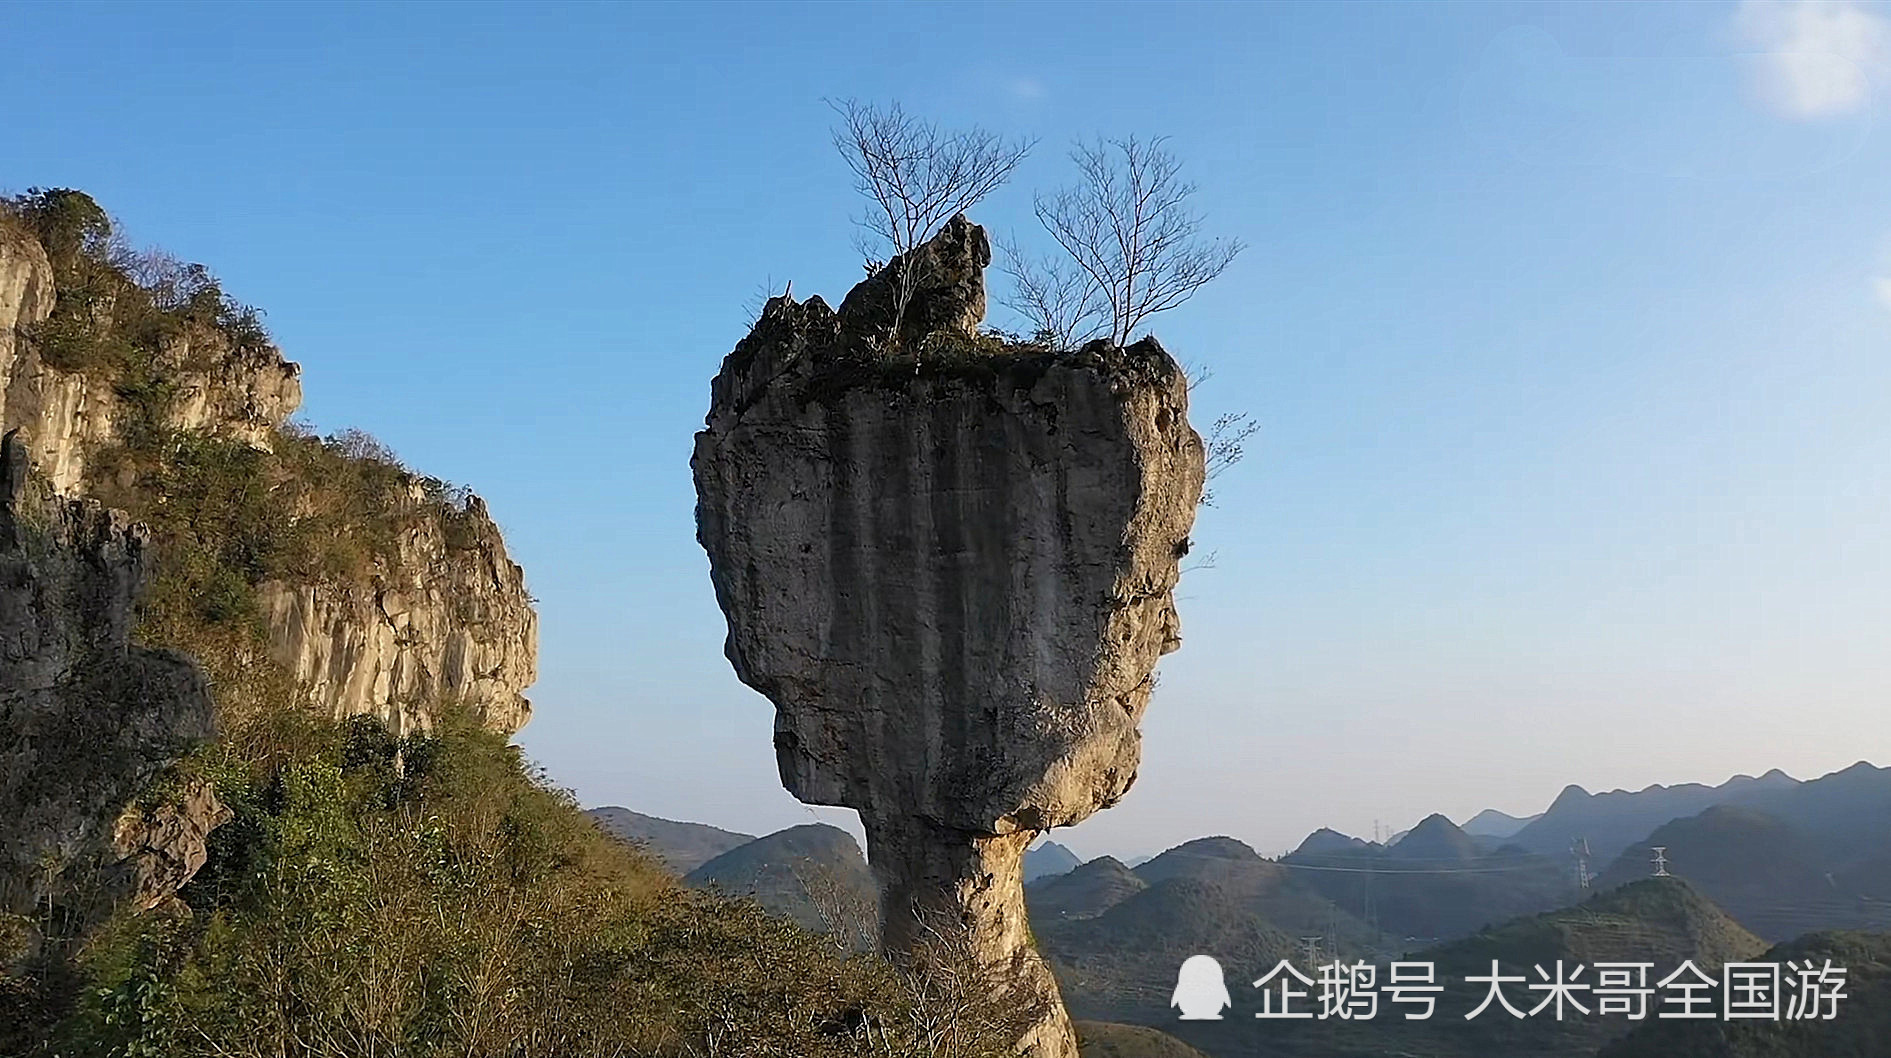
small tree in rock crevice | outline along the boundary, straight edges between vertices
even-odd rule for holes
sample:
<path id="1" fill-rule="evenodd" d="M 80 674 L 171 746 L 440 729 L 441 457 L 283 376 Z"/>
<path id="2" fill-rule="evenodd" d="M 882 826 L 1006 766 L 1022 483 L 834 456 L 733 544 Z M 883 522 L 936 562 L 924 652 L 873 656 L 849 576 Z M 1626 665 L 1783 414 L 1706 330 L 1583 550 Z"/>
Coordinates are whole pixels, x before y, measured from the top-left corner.
<path id="1" fill-rule="evenodd" d="M 1031 139 L 1008 139 L 977 126 L 951 130 L 906 114 L 897 102 L 883 106 L 849 99 L 827 101 L 841 121 L 833 130 L 833 143 L 856 177 L 855 188 L 871 203 L 859 221 L 864 234 L 862 252 L 872 262 L 876 251 L 885 251 L 887 262 L 895 262 L 925 243 L 950 217 L 967 210 L 1005 183 L 1035 144 Z M 887 342 L 897 345 L 907 309 L 923 278 L 909 263 L 896 269 L 893 314 Z"/>

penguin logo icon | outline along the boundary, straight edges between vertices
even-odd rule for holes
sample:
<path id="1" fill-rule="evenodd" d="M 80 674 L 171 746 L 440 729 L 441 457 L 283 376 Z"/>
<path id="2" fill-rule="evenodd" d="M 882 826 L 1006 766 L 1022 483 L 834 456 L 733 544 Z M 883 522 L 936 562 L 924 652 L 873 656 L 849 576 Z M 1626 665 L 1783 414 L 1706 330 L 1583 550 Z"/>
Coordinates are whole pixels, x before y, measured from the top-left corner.
<path id="1" fill-rule="evenodd" d="M 1222 1010 L 1233 1005 L 1226 986 L 1223 970 L 1218 961 L 1207 955 L 1190 956 L 1181 966 L 1170 1006 L 1180 1008 L 1180 1020 L 1222 1020 Z"/>

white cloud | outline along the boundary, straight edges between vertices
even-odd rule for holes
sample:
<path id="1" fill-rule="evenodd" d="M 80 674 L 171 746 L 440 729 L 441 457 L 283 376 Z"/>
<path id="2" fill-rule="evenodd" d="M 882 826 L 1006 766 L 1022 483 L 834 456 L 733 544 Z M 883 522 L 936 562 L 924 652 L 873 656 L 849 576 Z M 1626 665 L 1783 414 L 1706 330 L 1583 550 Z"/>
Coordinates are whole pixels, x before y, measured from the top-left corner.
<path id="1" fill-rule="evenodd" d="M 1032 101 L 1042 98 L 1045 94 L 1045 87 L 1042 82 L 1030 77 L 1018 77 L 1010 80 L 1007 86 L 1009 91 L 1016 97 L 1023 100 Z"/>
<path id="2" fill-rule="evenodd" d="M 1872 288 L 1878 302 L 1888 310 L 1891 310 L 1891 275 L 1873 277 Z"/>
<path id="3" fill-rule="evenodd" d="M 1754 88 L 1763 103 L 1785 116 L 1806 119 L 1857 111 L 1870 101 L 1874 77 L 1891 81 L 1891 19 L 1850 0 L 1743 0 L 1735 16 L 1734 29 L 1760 53 L 1753 57 Z"/>

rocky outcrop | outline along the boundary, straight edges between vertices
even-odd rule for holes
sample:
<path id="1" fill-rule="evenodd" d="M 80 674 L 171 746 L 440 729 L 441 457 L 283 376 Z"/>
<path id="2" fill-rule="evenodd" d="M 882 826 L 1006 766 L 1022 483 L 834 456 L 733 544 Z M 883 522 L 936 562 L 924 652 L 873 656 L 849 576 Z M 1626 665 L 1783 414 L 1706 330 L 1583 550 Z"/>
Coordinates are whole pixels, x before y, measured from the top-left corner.
<path id="1" fill-rule="evenodd" d="M 529 719 L 530 706 L 522 691 L 536 679 L 536 617 L 520 568 L 509 560 L 500 533 L 476 496 L 461 511 L 431 508 L 417 497 L 387 516 L 401 520 L 393 555 L 381 558 L 363 579 L 268 580 L 257 588 L 273 659 L 304 682 L 317 704 L 336 716 L 379 715 L 400 732 L 429 725 L 440 707 L 464 703 L 496 731 L 515 732 Z M 28 335 L 53 312 L 56 300 L 54 273 L 38 241 L 0 216 L 0 401 L 7 430 L 16 429 L 37 473 L 62 495 L 80 496 L 98 483 L 88 479 L 88 458 L 118 437 L 128 413 L 115 380 L 97 372 L 66 371 L 46 362 Z M 204 432 L 266 450 L 300 401 L 300 369 L 272 346 L 240 347 L 201 330 L 181 329 L 159 351 L 155 368 L 172 390 L 163 405 L 166 428 Z"/>
<path id="2" fill-rule="evenodd" d="M 114 440 L 126 415 L 125 402 L 111 380 L 76 371 L 64 371 L 47 363 L 23 333 L 50 316 L 55 303 L 54 275 L 45 253 L 34 239 L 11 226 L 0 224 L 0 405 L 8 429 L 18 429 L 37 471 L 62 494 L 77 495 L 84 490 L 89 452 Z M 200 334 L 180 333 L 167 340 L 158 356 L 157 368 L 174 388 L 164 425 L 172 429 L 204 431 L 266 448 L 273 433 L 300 405 L 300 369 L 272 347 L 245 350 Z"/>
<path id="3" fill-rule="evenodd" d="M 521 568 L 508 559 L 500 533 L 476 496 L 449 522 L 437 516 L 411 518 L 398 536 L 396 560 L 379 564 L 369 584 L 265 582 L 258 591 L 270 632 L 272 656 L 299 679 L 320 706 L 337 717 L 367 712 L 381 717 L 398 734 L 427 727 L 443 705 L 460 704 L 473 710 L 485 726 L 508 734 L 527 723 L 532 707 L 521 691 L 536 680 L 537 621 Z"/>
<path id="4" fill-rule="evenodd" d="M 899 296 L 904 292 L 909 300 L 901 317 L 899 345 L 912 349 L 933 335 L 973 334 L 983 322 L 987 304 L 982 272 L 991 260 L 991 247 L 983 228 L 972 224 L 961 214 L 951 219 L 933 239 L 904 256 L 897 257 L 849 292 L 839 310 L 844 346 L 852 351 L 873 353 L 895 347 L 887 341 Z"/>
<path id="5" fill-rule="evenodd" d="M 977 335 L 989 249 L 983 231 L 958 217 L 918 255 L 928 278 L 906 316 L 932 328 L 889 347 L 858 337 L 888 332 L 885 271 L 855 289 L 837 315 L 820 300 L 774 299 L 713 380 L 711 410 L 694 452 L 698 529 L 729 630 L 726 651 L 740 678 L 776 704 L 775 745 L 783 784 L 801 800 L 859 810 L 881 896 L 884 947 L 895 952 L 920 950 L 942 927 L 960 933 L 1008 1003 L 1035 1011 L 1022 1043 L 1038 1056 L 1074 1056 L 1074 1040 L 1049 973 L 1030 945 L 1022 898 L 1021 858 L 1039 831 L 1075 823 L 1120 799 L 1133 781 L 1139 758 L 1139 728 L 1159 656 L 1180 644 L 1172 593 L 1203 484 L 1203 445 L 1188 423 L 1184 373 L 1152 339 L 1122 349 L 1100 341 L 1067 355 L 1001 346 Z"/>
<path id="6" fill-rule="evenodd" d="M 193 661 L 174 653 L 130 644 L 136 602 L 151 573 L 152 552 L 146 530 L 96 503 L 57 496 L 30 477 L 25 447 L 17 434 L 8 433 L 0 462 L 0 822 L 0 911 L 23 912 L 58 891 L 64 900 L 109 901 L 111 893 L 89 891 L 87 867 L 117 861 L 110 821 L 165 766 L 212 732 L 212 703 L 204 678 Z M 181 884 L 196 867 L 188 862 L 163 874 L 165 882 Z"/>
<path id="7" fill-rule="evenodd" d="M 138 602 L 164 555 L 151 530 L 90 497 L 103 494 L 154 519 L 166 500 L 139 475 L 172 457 L 150 440 L 184 430 L 270 453 L 261 474 L 269 524 L 291 527 L 337 486 L 297 476 L 370 466 L 300 438 L 291 460 L 281 428 L 300 400 L 299 370 L 254 329 L 226 328 L 226 300 L 207 316 L 172 311 L 130 273 L 118 273 L 110 296 L 61 302 L 63 277 L 25 222 L 0 208 L 0 405 L 7 433 L 0 526 L 0 913 L 57 902 L 76 923 L 128 900 L 139 909 L 162 905 L 204 863 L 206 836 L 229 816 L 208 784 L 154 780 L 191 745 L 213 735 L 213 695 L 196 661 L 132 642 Z M 522 578 L 482 502 L 377 463 L 372 478 L 327 525 L 345 535 L 363 518 L 374 522 L 369 559 L 252 584 L 273 660 L 300 680 L 312 700 L 333 715 L 378 714 L 400 732 L 431 724 L 445 708 L 463 704 L 495 731 L 514 732 L 531 710 L 521 692 L 536 678 L 536 617 Z M 170 527 L 164 540 L 213 550 L 224 541 L 195 539 L 187 525 Z M 102 459 L 101 450 L 134 444 L 134 424 L 145 439 L 135 458 Z M 58 324 L 64 345 L 53 345 L 46 328 Z M 73 346 L 72 335 L 111 339 Z M 118 265 L 87 257 L 93 271 Z M 49 361 L 44 348 L 67 350 Z"/>
<path id="8" fill-rule="evenodd" d="M 112 845 L 128 881 L 128 900 L 140 912 L 157 906 L 176 894 L 207 861 L 209 832 L 232 818 L 232 812 L 218 800 L 210 784 L 199 779 L 189 781 L 173 798 L 148 808 L 134 804 L 122 814 L 114 827 Z"/>

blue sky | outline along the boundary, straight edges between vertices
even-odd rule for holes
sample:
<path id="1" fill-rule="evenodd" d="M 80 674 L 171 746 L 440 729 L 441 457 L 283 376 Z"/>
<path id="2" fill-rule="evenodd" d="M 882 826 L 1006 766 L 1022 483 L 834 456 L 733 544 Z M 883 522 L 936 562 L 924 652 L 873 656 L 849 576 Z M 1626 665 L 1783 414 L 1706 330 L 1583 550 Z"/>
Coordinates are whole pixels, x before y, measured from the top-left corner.
<path id="1" fill-rule="evenodd" d="M 742 333 L 746 302 L 768 281 L 837 300 L 858 276 L 848 175 L 828 142 L 826 96 L 892 99 L 936 120 L 1042 137 L 1037 153 L 973 219 L 1031 238 L 1030 192 L 1068 180 L 1067 143 L 1097 133 L 1172 136 L 1211 230 L 1250 245 L 1220 282 L 1152 328 L 1181 359 L 1212 367 L 1194 418 L 1245 409 L 1262 424 L 1248 459 L 1221 480 L 1196 537 L 1219 558 L 1183 581 L 1184 649 L 1164 662 L 1138 786 L 1121 806 L 1060 837 L 1084 854 L 1148 852 L 1202 833 L 1228 833 L 1275 852 L 1321 824 L 1365 834 L 1437 812 L 1538 811 L 1568 782 L 1596 789 L 1891 762 L 1891 550 L 1891 141 L 1891 7 L 1859 4 L 1478 5 L 1069 6 L 13 5 L 0 9 L 0 94 L 10 101 L 0 186 L 75 186 L 92 192 L 139 241 L 212 266 L 304 365 L 310 422 L 368 429 L 424 471 L 468 483 L 487 499 L 542 606 L 541 678 L 523 744 L 583 799 L 756 832 L 845 813 L 802 808 L 778 788 L 769 746 L 770 706 L 732 677 L 692 518 L 688 455 L 716 365 Z"/>

